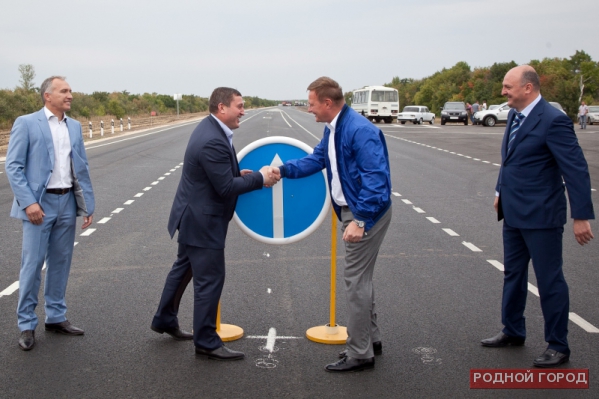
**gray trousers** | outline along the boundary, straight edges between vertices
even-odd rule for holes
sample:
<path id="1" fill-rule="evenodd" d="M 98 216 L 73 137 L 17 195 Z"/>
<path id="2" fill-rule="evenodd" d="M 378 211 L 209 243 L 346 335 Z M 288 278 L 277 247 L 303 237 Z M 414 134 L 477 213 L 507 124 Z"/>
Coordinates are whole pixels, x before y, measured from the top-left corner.
<path id="1" fill-rule="evenodd" d="M 373 281 L 374 268 L 379 250 L 389 226 L 392 216 L 392 210 L 390 207 L 385 214 L 365 235 L 358 244 L 345 242 L 345 258 L 344 279 L 347 301 L 348 315 L 347 330 L 348 336 L 347 341 L 348 355 L 354 358 L 363 359 L 372 358 L 374 354 L 371 342 L 381 341 L 381 337 L 377 322 Z M 342 207 L 341 215 L 342 221 L 342 233 L 354 217 L 348 207 Z"/>

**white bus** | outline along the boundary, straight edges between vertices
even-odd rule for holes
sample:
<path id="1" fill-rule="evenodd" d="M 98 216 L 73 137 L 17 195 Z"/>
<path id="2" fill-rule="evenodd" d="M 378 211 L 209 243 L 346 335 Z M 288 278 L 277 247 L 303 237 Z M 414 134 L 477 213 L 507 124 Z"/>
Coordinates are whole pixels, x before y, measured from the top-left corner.
<path id="1" fill-rule="evenodd" d="M 399 112 L 399 105 L 398 91 L 392 88 L 381 86 L 369 86 L 353 91 L 351 108 L 374 122 L 379 122 L 383 120 L 387 123 L 391 123 Z"/>

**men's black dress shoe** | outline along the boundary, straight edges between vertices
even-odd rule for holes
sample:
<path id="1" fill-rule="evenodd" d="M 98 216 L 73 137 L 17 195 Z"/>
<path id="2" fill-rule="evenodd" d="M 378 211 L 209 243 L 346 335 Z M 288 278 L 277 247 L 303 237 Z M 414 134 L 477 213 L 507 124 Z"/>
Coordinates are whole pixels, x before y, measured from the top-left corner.
<path id="1" fill-rule="evenodd" d="M 208 350 L 197 347 L 195 347 L 195 353 L 198 355 L 206 356 L 211 359 L 220 360 L 239 360 L 244 358 L 245 356 L 243 352 L 235 351 L 228 348 L 223 344 L 221 347 L 213 350 Z"/>
<path id="2" fill-rule="evenodd" d="M 325 366 L 325 370 L 329 372 L 354 372 L 374 369 L 375 361 L 374 357 L 366 359 L 358 359 L 347 356 L 334 363 L 329 364 Z"/>
<path id="3" fill-rule="evenodd" d="M 192 340 L 194 335 L 190 333 L 180 329 L 179 327 L 175 328 L 171 328 L 163 329 L 152 326 L 151 325 L 151 329 L 156 332 L 160 334 L 166 333 L 176 340 L 181 341 L 188 340 Z"/>
<path id="4" fill-rule="evenodd" d="M 380 341 L 375 341 L 377 342 L 373 342 L 373 350 L 375 355 L 381 355 L 382 353 L 382 342 Z M 347 356 L 348 356 L 348 349 L 346 349 L 340 352 L 339 353 L 339 358 L 341 359 Z"/>
<path id="5" fill-rule="evenodd" d="M 84 335 L 84 330 L 78 328 L 74 326 L 67 320 L 59 323 L 45 323 L 45 331 L 50 331 L 67 335 Z"/>
<path id="6" fill-rule="evenodd" d="M 512 337 L 507 335 L 501 332 L 499 334 L 491 338 L 485 339 L 481 341 L 482 346 L 489 347 L 503 347 L 508 345 L 517 346 L 522 346 L 525 342 L 525 338 L 519 337 Z"/>
<path id="7" fill-rule="evenodd" d="M 564 354 L 552 349 L 547 349 L 544 353 L 533 361 L 533 365 L 537 367 L 544 368 L 549 368 L 554 367 L 560 365 L 569 361 L 569 355 Z"/>
<path id="8" fill-rule="evenodd" d="M 18 343 L 19 343 L 19 347 L 24 351 L 28 351 L 32 349 L 35 344 L 35 334 L 34 330 L 25 330 L 21 332 Z"/>

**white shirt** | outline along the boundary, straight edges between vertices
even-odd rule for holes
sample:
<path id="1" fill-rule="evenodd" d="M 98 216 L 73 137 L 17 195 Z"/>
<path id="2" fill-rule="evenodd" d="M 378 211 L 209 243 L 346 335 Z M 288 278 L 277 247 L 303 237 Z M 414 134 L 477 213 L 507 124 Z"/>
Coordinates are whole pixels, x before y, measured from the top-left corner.
<path id="1" fill-rule="evenodd" d="M 60 122 L 55 115 L 44 106 L 44 111 L 48 121 L 52 136 L 54 151 L 54 166 L 47 188 L 68 188 L 72 187 L 72 178 L 70 157 L 71 155 L 71 145 L 68 130 L 66 117 L 63 114 L 63 118 Z"/>
<path id="2" fill-rule="evenodd" d="M 587 114 L 588 112 L 588 107 L 585 105 L 581 105 L 579 108 L 579 115 L 582 116 Z"/>
<path id="3" fill-rule="evenodd" d="M 339 176 L 337 169 L 336 153 L 335 146 L 335 128 L 338 117 L 340 113 L 338 113 L 332 121 L 331 123 L 326 123 L 326 125 L 330 130 L 328 152 L 331 168 L 332 179 L 331 182 L 331 188 L 332 198 L 338 206 L 348 206 L 344 196 L 341 186 Z"/>

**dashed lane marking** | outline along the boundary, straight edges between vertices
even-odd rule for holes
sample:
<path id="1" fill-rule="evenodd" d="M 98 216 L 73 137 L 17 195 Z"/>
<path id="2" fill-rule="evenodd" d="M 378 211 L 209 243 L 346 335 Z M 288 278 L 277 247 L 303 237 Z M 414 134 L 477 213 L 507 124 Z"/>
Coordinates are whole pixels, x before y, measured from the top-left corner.
<path id="1" fill-rule="evenodd" d="M 125 202 L 124 205 L 129 205 L 133 203 L 134 202 L 136 201 L 134 200 L 129 200 Z"/>
<path id="2" fill-rule="evenodd" d="M 96 223 L 100 224 L 104 224 L 111 220 L 111 218 L 109 217 L 105 217 L 103 218 L 99 221 Z"/>
<path id="3" fill-rule="evenodd" d="M 144 193 L 137 193 L 134 197 L 138 198 L 144 195 Z"/>
<path id="4" fill-rule="evenodd" d="M 424 210 L 418 207 L 413 207 L 413 211 L 414 210 L 418 213 L 427 213 Z"/>
<path id="5" fill-rule="evenodd" d="M 448 235 L 453 236 L 458 236 L 460 235 L 451 229 L 447 228 L 443 228 L 442 230 L 446 232 Z"/>
<path id="6" fill-rule="evenodd" d="M 462 244 L 472 251 L 475 252 L 482 252 L 482 250 L 477 247 L 473 244 L 469 242 L 464 241 Z"/>
<path id="7" fill-rule="evenodd" d="M 93 228 L 87 228 L 84 232 L 79 235 L 82 236 L 89 236 L 95 232 L 97 230 Z"/>
<path id="8" fill-rule="evenodd" d="M 113 213 L 119 213 L 125 209 L 123 208 L 117 208 L 111 212 L 111 213 L 115 214 Z M 132 202 L 133 202 L 133 200 L 129 200 Z"/>
<path id="9" fill-rule="evenodd" d="M 437 218 L 431 217 L 427 217 L 428 220 L 432 223 L 437 224 L 441 222 L 436 219 Z"/>
<path id="10" fill-rule="evenodd" d="M 409 205 L 413 203 L 412 202 L 406 199 L 402 199 L 402 200 L 404 203 Z"/>

